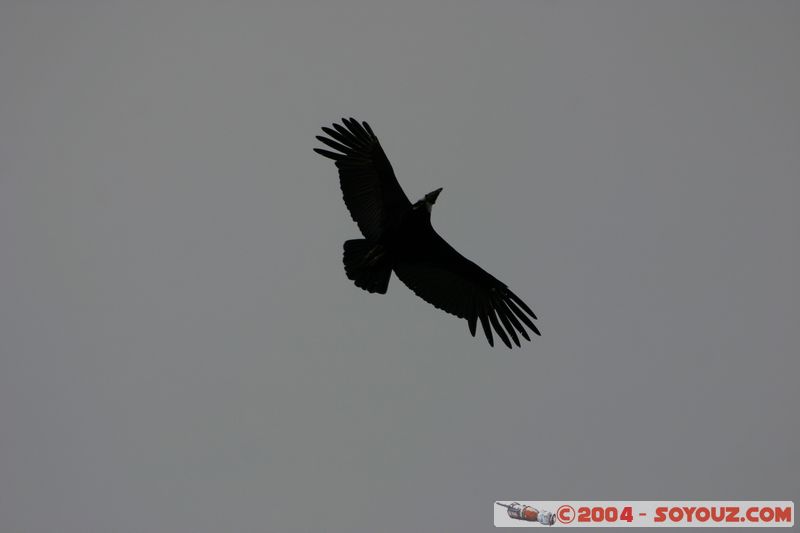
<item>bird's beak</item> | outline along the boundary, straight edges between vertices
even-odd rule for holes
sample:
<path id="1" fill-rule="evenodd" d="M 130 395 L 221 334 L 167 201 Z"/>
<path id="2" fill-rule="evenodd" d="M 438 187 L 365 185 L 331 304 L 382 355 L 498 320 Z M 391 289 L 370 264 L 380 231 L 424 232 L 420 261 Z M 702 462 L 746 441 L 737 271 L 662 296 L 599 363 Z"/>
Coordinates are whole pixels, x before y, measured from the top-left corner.
<path id="1" fill-rule="evenodd" d="M 443 189 L 439 187 L 439 189 L 433 191 L 426 196 L 426 200 L 431 204 L 435 203 L 437 198 Z"/>

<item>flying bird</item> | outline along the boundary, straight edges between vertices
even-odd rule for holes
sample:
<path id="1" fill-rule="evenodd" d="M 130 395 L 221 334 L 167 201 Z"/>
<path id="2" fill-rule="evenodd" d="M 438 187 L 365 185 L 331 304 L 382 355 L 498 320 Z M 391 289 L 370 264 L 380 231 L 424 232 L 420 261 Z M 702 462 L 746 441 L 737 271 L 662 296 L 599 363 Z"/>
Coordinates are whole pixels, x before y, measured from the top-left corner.
<path id="1" fill-rule="evenodd" d="M 313 151 L 334 161 L 338 171 L 345 205 L 365 238 L 345 241 L 343 259 L 346 275 L 357 286 L 371 293 L 386 293 L 392 272 L 419 297 L 436 307 L 467 321 L 470 332 L 474 338 L 479 320 L 489 345 L 494 346 L 493 330 L 509 349 L 512 341 L 520 347 L 519 335 L 530 341 L 526 326 L 537 335 L 541 335 L 533 320 L 538 319 L 533 311 L 502 282 L 459 253 L 440 236 L 431 225 L 431 211 L 442 189 L 436 189 L 412 204 L 398 183 L 389 160 L 368 123 L 342 118 L 343 123 L 321 128 L 329 137 L 317 136 L 318 140 L 334 151 L 318 148 Z"/>

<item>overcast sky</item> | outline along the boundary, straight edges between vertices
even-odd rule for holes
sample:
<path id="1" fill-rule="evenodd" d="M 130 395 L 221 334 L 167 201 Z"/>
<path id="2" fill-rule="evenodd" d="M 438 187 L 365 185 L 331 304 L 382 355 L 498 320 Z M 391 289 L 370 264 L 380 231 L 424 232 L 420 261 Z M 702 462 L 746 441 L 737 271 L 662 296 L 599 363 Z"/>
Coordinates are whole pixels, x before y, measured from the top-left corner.
<path id="1" fill-rule="evenodd" d="M 620 499 L 798 499 L 800 489 L 799 299 L 800 3 L 791 1 L 273 2 L 11 0 L 0 5 L 0 529 L 7 532 L 130 533 L 487 531 L 495 500 Z M 454 247 L 503 281 L 537 311 L 543 336 L 512 351 L 469 336 L 466 323 L 428 306 L 393 277 L 386 296 L 367 294 L 344 277 L 341 243 L 360 235 L 343 204 L 334 165 L 311 151 L 320 128 L 344 115 L 370 121 L 411 201 L 442 186 L 432 223 Z"/>

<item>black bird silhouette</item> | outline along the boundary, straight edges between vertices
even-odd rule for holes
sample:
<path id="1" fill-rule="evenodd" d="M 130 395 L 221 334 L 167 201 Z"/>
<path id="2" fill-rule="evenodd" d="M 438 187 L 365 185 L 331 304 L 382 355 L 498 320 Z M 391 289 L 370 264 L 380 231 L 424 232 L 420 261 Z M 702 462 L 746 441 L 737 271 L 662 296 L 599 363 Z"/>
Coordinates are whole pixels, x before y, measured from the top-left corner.
<path id="1" fill-rule="evenodd" d="M 523 324 L 540 336 L 539 330 L 531 319 L 537 318 L 531 309 L 503 283 L 455 250 L 433 229 L 430 219 L 432 207 L 442 189 L 432 191 L 412 205 L 397 181 L 393 170 L 377 138 L 368 123 L 342 118 L 343 123 L 321 128 L 330 137 L 316 136 L 318 140 L 337 152 L 315 147 L 315 152 L 335 161 L 346 206 L 365 238 L 345 241 L 343 258 L 346 275 L 359 287 L 372 293 L 386 293 L 392 271 L 419 297 L 436 307 L 467 321 L 470 332 L 474 337 L 479 320 L 489 344 L 494 346 L 492 329 L 510 349 L 512 341 L 520 347 L 518 333 L 530 342 L 530 338 Z"/>

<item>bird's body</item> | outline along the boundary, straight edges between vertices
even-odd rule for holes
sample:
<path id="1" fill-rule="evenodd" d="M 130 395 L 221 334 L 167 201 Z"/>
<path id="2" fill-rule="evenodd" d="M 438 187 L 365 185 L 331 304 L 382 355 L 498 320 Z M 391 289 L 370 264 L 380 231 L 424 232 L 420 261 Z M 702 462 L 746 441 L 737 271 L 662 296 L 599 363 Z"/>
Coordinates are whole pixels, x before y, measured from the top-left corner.
<path id="1" fill-rule="evenodd" d="M 360 124 L 352 119 L 342 119 L 343 126 L 334 123 L 332 128 L 321 128 L 332 138 L 316 138 L 339 153 L 317 148 L 316 152 L 335 161 L 345 202 L 365 238 L 346 241 L 344 245 L 344 265 L 347 276 L 359 287 L 372 293 L 385 293 L 392 272 L 421 298 L 438 308 L 467 320 L 473 337 L 479 320 L 489 343 L 493 345 L 492 328 L 507 346 L 511 347 L 510 339 L 520 346 L 517 333 L 530 340 L 524 325 L 538 335 L 539 331 L 531 320 L 537 317 L 524 302 L 493 276 L 455 250 L 432 227 L 430 217 L 432 207 L 442 189 L 437 189 L 412 205 L 398 184 L 392 168 L 376 137 L 366 122 Z"/>

